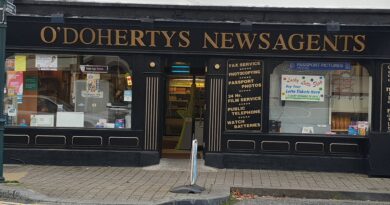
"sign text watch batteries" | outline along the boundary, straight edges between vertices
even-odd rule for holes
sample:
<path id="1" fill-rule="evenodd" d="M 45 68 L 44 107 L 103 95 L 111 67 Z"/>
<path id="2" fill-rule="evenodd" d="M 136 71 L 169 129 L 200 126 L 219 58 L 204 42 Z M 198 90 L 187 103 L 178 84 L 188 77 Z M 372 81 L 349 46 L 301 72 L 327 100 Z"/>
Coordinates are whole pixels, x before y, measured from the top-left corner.
<path id="1" fill-rule="evenodd" d="M 229 60 L 227 68 L 227 95 L 226 130 L 254 130 L 261 131 L 262 101 L 262 81 L 263 63 L 259 60 Z"/>

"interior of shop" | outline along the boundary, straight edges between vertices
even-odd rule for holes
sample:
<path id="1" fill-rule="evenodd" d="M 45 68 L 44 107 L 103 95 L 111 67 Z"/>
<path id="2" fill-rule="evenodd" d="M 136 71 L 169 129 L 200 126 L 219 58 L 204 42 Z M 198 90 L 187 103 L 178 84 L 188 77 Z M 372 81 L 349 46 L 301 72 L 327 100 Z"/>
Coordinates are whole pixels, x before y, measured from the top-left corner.
<path id="1" fill-rule="evenodd" d="M 205 78 L 204 74 L 205 70 L 205 61 L 200 58 L 176 58 L 167 61 L 167 67 L 166 65 L 167 78 L 165 120 L 165 130 L 163 138 L 162 151 L 162 157 L 173 158 L 189 158 L 192 139 L 197 139 L 198 143 L 199 157 L 203 146 L 203 134 L 205 106 Z"/>
<path id="2" fill-rule="evenodd" d="M 8 58 L 6 74 L 7 78 L 4 107 L 7 118 L 7 126 L 30 127 L 67 127 L 90 128 L 131 128 L 132 75 L 132 71 L 127 62 L 116 56 L 48 54 L 17 54 Z"/>

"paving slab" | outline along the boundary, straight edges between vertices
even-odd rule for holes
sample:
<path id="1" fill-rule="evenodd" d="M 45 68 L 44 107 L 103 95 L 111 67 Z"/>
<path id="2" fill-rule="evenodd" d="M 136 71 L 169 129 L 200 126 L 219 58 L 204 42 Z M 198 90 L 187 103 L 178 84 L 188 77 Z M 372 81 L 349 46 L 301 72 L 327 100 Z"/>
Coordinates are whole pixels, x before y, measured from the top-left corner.
<path id="1" fill-rule="evenodd" d="M 177 194 L 169 192 L 173 187 L 189 184 L 189 160 L 183 159 L 161 159 L 161 164 L 147 167 L 96 167 L 74 166 L 48 166 L 26 165 L 4 165 L 4 175 L 7 181 L 19 182 L 15 184 L 5 183 L 0 185 L 0 197 L 30 202 L 72 204 L 76 203 L 81 204 L 213 204 L 220 204 L 228 200 L 231 188 L 245 188 L 249 190 L 263 189 L 300 190 L 332 191 L 347 192 L 375 193 L 384 196 L 390 195 L 390 178 L 374 178 L 363 174 L 349 173 L 319 172 L 295 171 L 265 170 L 235 169 L 218 169 L 205 166 L 203 160 L 199 160 L 199 176 L 197 184 L 207 189 L 199 194 Z"/>

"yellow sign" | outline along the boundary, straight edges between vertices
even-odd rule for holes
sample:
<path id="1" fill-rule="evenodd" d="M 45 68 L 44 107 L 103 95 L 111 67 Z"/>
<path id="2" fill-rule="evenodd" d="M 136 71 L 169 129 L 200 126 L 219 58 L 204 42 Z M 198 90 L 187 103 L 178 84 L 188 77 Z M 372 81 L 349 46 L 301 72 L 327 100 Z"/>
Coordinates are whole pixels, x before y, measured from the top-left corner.
<path id="1" fill-rule="evenodd" d="M 15 56 L 15 71 L 26 71 L 26 56 Z"/>

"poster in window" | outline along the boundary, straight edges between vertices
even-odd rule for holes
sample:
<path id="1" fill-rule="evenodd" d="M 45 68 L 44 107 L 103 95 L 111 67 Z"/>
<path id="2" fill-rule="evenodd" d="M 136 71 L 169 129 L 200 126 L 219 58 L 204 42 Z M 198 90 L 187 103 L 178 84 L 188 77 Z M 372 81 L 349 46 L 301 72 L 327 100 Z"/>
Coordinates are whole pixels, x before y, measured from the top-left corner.
<path id="1" fill-rule="evenodd" d="M 27 68 L 26 63 L 27 65 L 26 60 L 26 56 L 15 56 L 15 71 L 26 71 L 26 66 Z"/>
<path id="2" fill-rule="evenodd" d="M 325 80 L 324 76 L 306 75 L 281 75 L 281 101 L 302 101 L 323 102 L 324 100 L 324 94 Z"/>
<path id="3" fill-rule="evenodd" d="M 50 114 L 37 114 L 35 115 L 31 115 L 30 124 L 30 126 L 43 127 L 53 127 L 54 125 L 54 115 Z"/>
<path id="4" fill-rule="evenodd" d="M 86 86 L 86 90 L 83 90 L 81 94 L 82 94 L 82 97 L 97 98 L 103 98 L 103 91 L 100 90 L 100 74 L 90 73 L 87 74 Z"/>
<path id="5" fill-rule="evenodd" d="M 16 117 L 17 115 L 17 109 L 12 105 L 8 105 L 6 108 L 6 109 L 8 116 L 12 117 Z"/>
<path id="6" fill-rule="evenodd" d="M 132 90 L 125 90 L 124 93 L 124 101 L 131 102 L 132 100 Z"/>
<path id="7" fill-rule="evenodd" d="M 33 91 L 37 90 L 38 86 L 38 78 L 35 76 L 25 76 L 24 85 L 24 90 L 29 90 Z"/>
<path id="8" fill-rule="evenodd" d="M 99 84 L 100 74 L 87 74 L 87 93 L 89 93 L 89 94 L 98 92 L 99 88 Z"/>
<path id="9" fill-rule="evenodd" d="M 6 59 L 6 70 L 15 70 L 15 59 L 12 59 L 8 58 L 10 59 Z"/>
<path id="10" fill-rule="evenodd" d="M 12 96 L 21 95 L 23 94 L 23 72 L 17 71 L 7 71 L 7 91 L 8 96 Z"/>
<path id="11" fill-rule="evenodd" d="M 58 59 L 57 55 L 46 55 L 40 54 L 35 56 L 35 67 L 39 69 L 40 70 L 57 70 L 58 64 Z"/>

